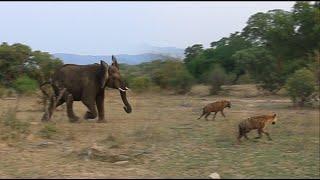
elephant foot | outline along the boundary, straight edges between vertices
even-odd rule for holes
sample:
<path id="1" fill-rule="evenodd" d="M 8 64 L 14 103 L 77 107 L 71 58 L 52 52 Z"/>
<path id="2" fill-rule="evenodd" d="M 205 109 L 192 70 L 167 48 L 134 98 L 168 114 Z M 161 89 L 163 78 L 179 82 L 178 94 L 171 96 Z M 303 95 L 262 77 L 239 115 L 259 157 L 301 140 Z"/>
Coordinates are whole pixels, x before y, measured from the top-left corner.
<path id="1" fill-rule="evenodd" d="M 100 119 L 96 122 L 99 123 L 106 123 L 108 122 L 104 119 Z"/>
<path id="2" fill-rule="evenodd" d="M 69 121 L 72 123 L 76 123 L 79 122 L 79 117 L 75 116 L 71 117 L 69 117 Z"/>
<path id="3" fill-rule="evenodd" d="M 46 113 L 42 116 L 41 120 L 42 122 L 46 122 L 50 121 L 49 115 Z"/>
<path id="4" fill-rule="evenodd" d="M 91 113 L 92 112 L 87 111 L 84 117 L 86 120 L 89 119 L 94 119 L 97 117 L 95 116 Z"/>

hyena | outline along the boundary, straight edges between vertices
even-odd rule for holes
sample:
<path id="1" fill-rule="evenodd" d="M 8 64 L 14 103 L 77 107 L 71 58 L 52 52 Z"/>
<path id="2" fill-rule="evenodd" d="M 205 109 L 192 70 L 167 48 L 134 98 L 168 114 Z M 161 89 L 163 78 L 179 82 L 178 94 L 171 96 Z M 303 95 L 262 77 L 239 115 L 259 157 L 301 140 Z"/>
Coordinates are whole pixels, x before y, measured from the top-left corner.
<path id="1" fill-rule="evenodd" d="M 275 124 L 277 120 L 277 118 L 276 114 L 272 114 L 274 115 L 263 115 L 250 117 L 240 122 L 238 126 L 239 130 L 239 134 L 237 139 L 239 143 L 242 136 L 243 136 L 247 139 L 249 139 L 246 134 L 252 130 L 257 129 L 258 134 L 259 136 L 254 139 L 257 139 L 262 137 L 262 133 L 266 134 L 269 140 L 272 140 L 268 132 L 267 133 L 264 129 L 268 123 Z"/>
<path id="2" fill-rule="evenodd" d="M 212 119 L 213 121 L 215 118 L 217 113 L 220 111 L 223 116 L 225 117 L 225 116 L 223 112 L 224 108 L 227 108 L 225 107 L 231 108 L 231 104 L 230 101 L 224 100 L 220 100 L 222 101 L 217 101 L 209 104 L 204 107 L 203 110 L 202 115 L 197 119 L 199 119 L 203 116 L 205 115 L 205 119 L 208 120 L 207 118 L 210 114 L 211 112 L 215 112 L 215 113 Z"/>

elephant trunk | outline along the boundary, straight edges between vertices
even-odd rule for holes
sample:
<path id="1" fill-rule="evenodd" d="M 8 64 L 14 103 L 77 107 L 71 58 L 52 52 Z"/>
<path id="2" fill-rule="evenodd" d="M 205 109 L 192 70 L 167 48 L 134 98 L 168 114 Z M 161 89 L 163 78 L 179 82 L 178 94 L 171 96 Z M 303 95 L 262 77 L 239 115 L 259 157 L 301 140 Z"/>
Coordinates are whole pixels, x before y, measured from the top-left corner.
<path id="1" fill-rule="evenodd" d="M 132 111 L 131 105 L 129 104 L 126 96 L 126 91 L 120 91 L 120 94 L 123 102 L 125 106 L 124 108 L 123 106 L 124 110 L 128 113 L 131 113 Z"/>

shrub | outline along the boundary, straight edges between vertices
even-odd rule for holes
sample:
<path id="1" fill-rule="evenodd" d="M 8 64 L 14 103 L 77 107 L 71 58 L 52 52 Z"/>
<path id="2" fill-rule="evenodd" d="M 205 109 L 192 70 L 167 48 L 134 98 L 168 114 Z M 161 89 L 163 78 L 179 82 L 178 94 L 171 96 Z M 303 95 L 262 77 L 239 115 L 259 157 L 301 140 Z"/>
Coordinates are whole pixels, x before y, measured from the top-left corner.
<path id="1" fill-rule="evenodd" d="M 214 66 L 212 70 L 209 74 L 208 78 L 208 82 L 210 85 L 210 94 L 215 95 L 221 90 L 221 86 L 227 83 L 228 79 L 228 77 L 225 71 L 221 66 L 217 65 L 215 66 Z"/>
<path id="2" fill-rule="evenodd" d="M 253 84 L 254 82 L 250 76 L 250 74 L 248 73 L 245 74 L 240 76 L 237 82 L 237 84 Z"/>
<path id="3" fill-rule="evenodd" d="M 132 79 L 131 79 L 130 83 L 130 87 L 139 92 L 145 91 L 149 89 L 151 85 L 152 85 L 151 80 L 149 77 L 143 76 L 141 77 L 136 77 Z"/>
<path id="4" fill-rule="evenodd" d="M 192 75 L 185 69 L 187 68 L 183 68 L 178 71 L 177 71 L 175 76 L 171 77 L 168 82 L 170 87 L 174 88 L 175 92 L 179 94 L 184 94 L 190 91 L 194 83 L 194 79 Z"/>
<path id="5" fill-rule="evenodd" d="M 164 89 L 171 89 L 175 91 L 176 93 L 183 94 L 189 92 L 194 82 L 194 78 L 193 77 L 187 70 L 184 63 L 178 60 L 165 60 L 167 61 L 162 61 L 158 68 L 153 71 L 151 75 L 152 81 L 161 88 Z"/>
<path id="6" fill-rule="evenodd" d="M 50 139 L 54 138 L 53 137 L 58 131 L 57 127 L 53 124 L 47 124 L 39 131 L 39 135 L 44 138 Z"/>
<path id="7" fill-rule="evenodd" d="M 291 98 L 294 104 L 300 106 L 304 106 L 307 101 L 308 103 L 311 99 L 311 95 L 315 92 L 316 88 L 315 89 L 316 85 L 315 80 L 313 73 L 309 70 L 305 68 L 298 70 L 289 78 L 288 79 L 286 83 L 286 88 L 288 92 L 288 94 Z"/>
<path id="8" fill-rule="evenodd" d="M 24 135 L 29 134 L 30 131 L 29 126 L 30 128 L 30 123 L 26 122 L 22 122 L 16 118 L 16 109 L 12 108 L 10 108 L 4 115 L 2 118 L 2 123 L 6 129 L 3 129 L 1 134 L 2 139 L 15 139 L 20 138 Z"/>
<path id="9" fill-rule="evenodd" d="M 0 87 L 0 98 L 6 95 L 7 93 L 7 89 L 1 86 Z"/>
<path id="10" fill-rule="evenodd" d="M 38 87 L 37 81 L 32 79 L 27 76 L 24 76 L 20 77 L 14 81 L 13 86 L 17 91 L 20 94 L 31 93 L 35 91 Z"/>

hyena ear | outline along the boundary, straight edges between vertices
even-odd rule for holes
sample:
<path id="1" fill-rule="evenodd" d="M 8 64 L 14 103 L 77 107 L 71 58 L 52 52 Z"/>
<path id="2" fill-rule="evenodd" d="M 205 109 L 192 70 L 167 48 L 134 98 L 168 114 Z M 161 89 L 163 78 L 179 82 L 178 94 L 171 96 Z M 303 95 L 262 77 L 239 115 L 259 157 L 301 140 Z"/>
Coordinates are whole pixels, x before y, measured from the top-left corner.
<path id="1" fill-rule="evenodd" d="M 274 114 L 273 116 L 275 119 L 276 115 L 276 114 Z"/>

